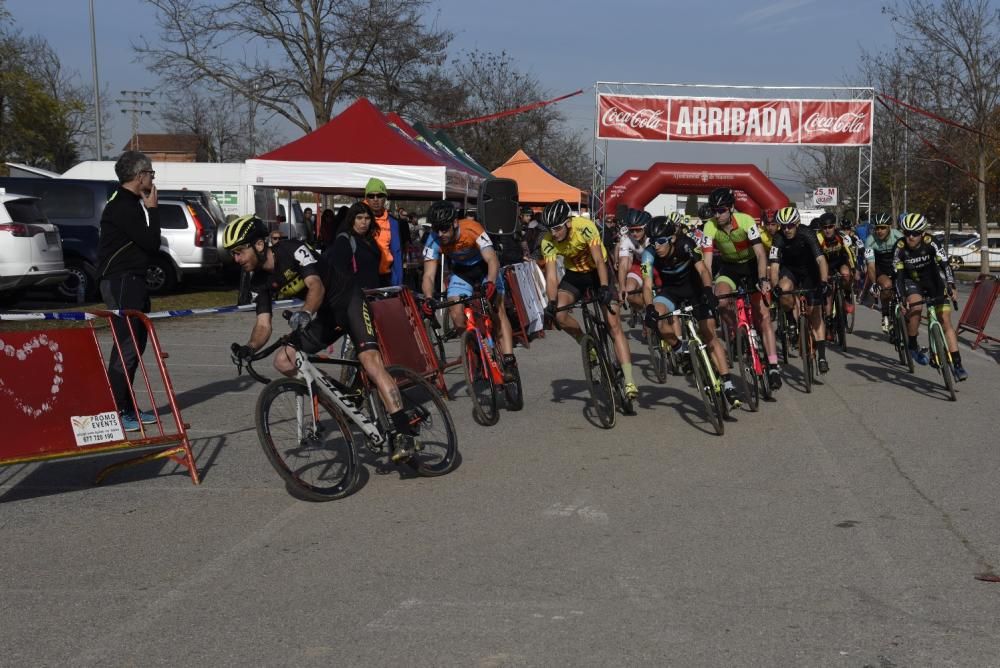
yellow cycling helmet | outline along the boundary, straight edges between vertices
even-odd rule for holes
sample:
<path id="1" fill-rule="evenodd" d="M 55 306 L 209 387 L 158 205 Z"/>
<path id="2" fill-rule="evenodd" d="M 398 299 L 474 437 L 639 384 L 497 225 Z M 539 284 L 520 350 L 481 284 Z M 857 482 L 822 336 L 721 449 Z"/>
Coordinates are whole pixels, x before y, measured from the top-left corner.
<path id="1" fill-rule="evenodd" d="M 800 223 L 800 215 L 796 207 L 789 206 L 778 210 L 774 217 L 774 221 L 783 226 Z"/>
<path id="2" fill-rule="evenodd" d="M 225 227 L 223 235 L 223 246 L 228 251 L 242 245 L 251 245 L 259 239 L 266 239 L 268 235 L 267 227 L 260 219 L 253 215 L 246 215 L 234 219 Z"/>

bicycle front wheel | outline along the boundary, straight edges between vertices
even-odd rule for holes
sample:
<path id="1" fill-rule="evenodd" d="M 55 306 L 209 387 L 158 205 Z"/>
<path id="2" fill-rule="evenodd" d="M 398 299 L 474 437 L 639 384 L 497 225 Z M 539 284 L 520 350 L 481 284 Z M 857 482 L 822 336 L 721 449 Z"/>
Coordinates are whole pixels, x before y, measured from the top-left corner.
<path id="1" fill-rule="evenodd" d="M 660 337 L 658 333 L 651 330 L 647 338 L 647 347 L 654 378 L 658 384 L 662 384 L 666 382 L 667 372 L 667 361 L 662 346 Z"/>
<path id="2" fill-rule="evenodd" d="M 896 323 L 896 345 L 901 363 L 905 364 L 910 373 L 914 373 L 914 361 L 908 350 L 906 321 L 901 308 L 897 308 L 895 317 Z"/>
<path id="3" fill-rule="evenodd" d="M 950 401 L 957 401 L 957 395 L 955 389 L 955 381 L 952 367 L 946 345 L 946 340 L 940 325 L 930 327 L 930 337 L 931 355 L 936 357 L 945 387 L 948 393 Z"/>
<path id="4" fill-rule="evenodd" d="M 400 366 L 390 366 L 385 368 L 395 381 L 400 394 L 401 402 L 411 428 L 415 435 L 415 453 L 407 463 L 421 476 L 430 477 L 443 475 L 453 470 L 458 465 L 458 439 L 453 420 L 445 401 L 436 387 L 411 369 Z"/>
<path id="5" fill-rule="evenodd" d="M 835 293 L 834 302 L 835 313 L 834 322 L 836 329 L 835 333 L 837 341 L 843 352 L 847 352 L 847 321 L 845 307 L 845 300 L 843 290 L 839 289 Z"/>
<path id="6" fill-rule="evenodd" d="M 800 315 L 798 323 L 799 325 L 799 353 L 801 359 L 805 391 L 807 393 L 811 393 L 812 384 L 814 379 L 814 358 L 815 354 L 814 347 L 812 340 L 810 324 L 808 318 L 804 315 Z"/>
<path id="7" fill-rule="evenodd" d="M 744 387 L 749 409 L 754 412 L 758 411 L 761 395 L 761 389 L 758 384 L 758 378 L 754 370 L 753 357 L 748 336 L 745 330 L 741 326 L 736 333 L 736 341 L 737 355 L 733 362 L 739 365 L 740 374 Z"/>
<path id="8" fill-rule="evenodd" d="M 710 361 L 702 350 L 692 341 L 690 357 L 694 381 L 701 397 L 708 418 L 718 435 L 723 435 L 725 426 L 721 394 L 717 390 L 711 378 L 711 373 L 708 366 Z"/>
<path id="9" fill-rule="evenodd" d="M 491 376 L 491 370 L 483 360 L 483 356 L 478 337 L 475 332 L 467 331 L 462 336 L 463 365 L 467 384 L 468 393 L 473 402 L 473 416 L 476 422 L 484 426 L 491 426 L 497 423 L 499 419 L 497 392 Z"/>
<path id="10" fill-rule="evenodd" d="M 439 329 L 433 325 L 431 319 L 423 318 L 423 325 L 434 355 L 437 359 L 440 366 L 444 366 L 446 362 L 444 342 Z"/>
<path id="11" fill-rule="evenodd" d="M 314 501 L 328 501 L 344 497 L 352 492 L 357 481 L 359 468 L 353 435 L 347 422 L 339 410 L 311 396 L 304 380 L 283 378 L 271 382 L 262 392 L 258 400 L 255 417 L 259 441 L 269 461 L 291 490 L 303 498 Z"/>
<path id="12" fill-rule="evenodd" d="M 615 425 L 616 417 L 616 412 L 613 383 L 614 383 L 606 358 L 600 353 L 598 344 L 592 335 L 584 335 L 581 339 L 581 349 L 586 381 L 594 409 L 602 426 L 609 429 Z"/>

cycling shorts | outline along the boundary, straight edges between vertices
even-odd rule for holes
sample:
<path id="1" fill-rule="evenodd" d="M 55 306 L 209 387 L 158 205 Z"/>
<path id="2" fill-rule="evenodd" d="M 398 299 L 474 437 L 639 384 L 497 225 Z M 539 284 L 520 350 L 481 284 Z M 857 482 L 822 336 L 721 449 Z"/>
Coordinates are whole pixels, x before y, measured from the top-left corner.
<path id="1" fill-rule="evenodd" d="M 825 304 L 825 298 L 821 296 L 818 287 L 820 282 L 819 277 L 807 272 L 802 273 L 798 272 L 794 272 L 785 266 L 781 266 L 779 270 L 779 280 L 786 277 L 792 284 L 792 289 L 796 289 L 811 290 L 805 295 L 807 305 L 814 306 Z"/>
<path id="2" fill-rule="evenodd" d="M 574 300 L 580 300 L 587 291 L 589 290 L 595 293 L 600 285 L 598 273 L 594 270 L 587 272 L 579 272 L 567 270 L 559 284 L 558 290 L 570 293 L 574 298 Z"/>
<path id="3" fill-rule="evenodd" d="M 946 286 L 939 276 L 928 274 L 917 280 L 907 277 L 901 277 L 899 288 L 903 295 L 908 296 L 914 295 L 923 296 L 928 304 L 937 306 L 939 312 L 951 311 L 951 305 L 947 297 Z"/>
<path id="4" fill-rule="evenodd" d="M 665 306 L 668 313 L 688 304 L 693 305 L 692 314 L 697 320 L 703 321 L 714 317 L 714 313 L 691 285 L 684 286 L 672 286 L 668 288 L 660 288 L 653 300 L 654 304 L 661 304 Z"/>
<path id="5" fill-rule="evenodd" d="M 454 273 L 449 278 L 447 290 L 447 299 L 470 297 L 474 291 L 473 286 L 470 281 Z M 501 295 L 505 293 L 505 284 L 502 272 L 499 272 L 495 283 L 497 292 Z M 483 277 L 478 283 L 483 286 L 487 281 L 487 277 Z"/>
<path id="6" fill-rule="evenodd" d="M 360 291 L 354 291 L 335 307 L 324 305 L 310 324 L 302 330 L 300 337 L 300 346 L 302 351 L 308 354 L 314 354 L 326 348 L 335 341 L 346 331 L 354 344 L 356 350 L 360 352 L 379 349 L 371 310 Z"/>
<path id="7" fill-rule="evenodd" d="M 743 263 L 732 263 L 724 262 L 720 263 L 719 272 L 715 282 L 727 284 L 731 289 L 735 291 L 738 285 L 743 284 L 750 293 L 758 292 L 757 282 L 759 278 L 757 270 L 757 264 L 754 260 Z"/>

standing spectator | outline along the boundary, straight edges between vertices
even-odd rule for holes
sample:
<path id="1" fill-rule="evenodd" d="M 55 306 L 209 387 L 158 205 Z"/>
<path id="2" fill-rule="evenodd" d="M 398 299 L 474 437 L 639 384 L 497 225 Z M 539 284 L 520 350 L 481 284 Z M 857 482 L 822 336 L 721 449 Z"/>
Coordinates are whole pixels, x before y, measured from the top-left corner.
<path id="1" fill-rule="evenodd" d="M 150 312 L 150 301 L 145 278 L 150 259 L 159 249 L 161 230 L 156 188 L 153 182 L 155 174 L 148 156 L 138 151 L 126 151 L 116 160 L 115 171 L 120 184 L 108 201 L 101 216 L 98 256 L 101 295 L 110 310 L 136 310 L 146 313 Z M 109 358 L 108 375 L 117 407 L 122 417 L 122 426 L 127 431 L 139 431 L 139 421 L 145 424 L 156 423 L 156 416 L 151 412 L 137 411 L 130 388 L 147 342 L 147 332 L 141 321 L 133 319 L 131 325 L 138 351 L 133 343 L 129 325 L 125 318 L 117 316 L 111 321 L 118 344 L 112 348 Z"/>
<path id="2" fill-rule="evenodd" d="M 323 249 L 333 242 L 335 234 L 337 233 L 337 227 L 335 223 L 335 215 L 332 209 L 327 208 L 323 211 L 320 222 L 318 236 L 318 246 Z"/>
<path id="3" fill-rule="evenodd" d="M 338 232 L 329 252 L 331 267 L 339 278 L 350 277 L 362 290 L 379 288 L 379 269 L 381 258 L 381 251 L 375 240 L 375 226 L 370 208 L 364 202 L 356 202 L 346 212 L 343 223 Z"/>
<path id="4" fill-rule="evenodd" d="M 317 238 L 317 233 L 315 220 L 313 215 L 313 211 L 309 206 L 302 210 L 302 221 L 306 231 L 307 239 L 311 242 Z"/>
<path id="5" fill-rule="evenodd" d="M 365 202 L 372 211 L 378 228 L 376 232 L 376 240 L 382 252 L 382 260 L 379 270 L 382 286 L 393 286 L 402 284 L 404 259 L 401 245 L 397 219 L 389 214 L 387 204 L 388 194 L 384 182 L 376 178 L 370 178 L 365 187 Z"/>

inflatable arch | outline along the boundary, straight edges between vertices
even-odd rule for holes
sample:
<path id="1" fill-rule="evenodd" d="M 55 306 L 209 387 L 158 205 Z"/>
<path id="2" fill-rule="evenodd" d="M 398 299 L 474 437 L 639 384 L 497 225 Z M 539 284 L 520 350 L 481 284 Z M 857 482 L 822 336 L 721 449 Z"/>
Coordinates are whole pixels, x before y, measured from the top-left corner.
<path id="1" fill-rule="evenodd" d="M 704 195 L 719 187 L 731 187 L 736 195 L 736 208 L 759 220 L 762 209 L 777 209 L 788 205 L 789 199 L 764 173 L 753 164 L 715 164 L 669 163 L 662 162 L 653 164 L 647 171 L 632 170 L 626 171 L 606 190 L 605 211 L 609 213 L 614 212 L 619 205 L 642 209 L 655 197 L 662 193 L 691 194 Z"/>

